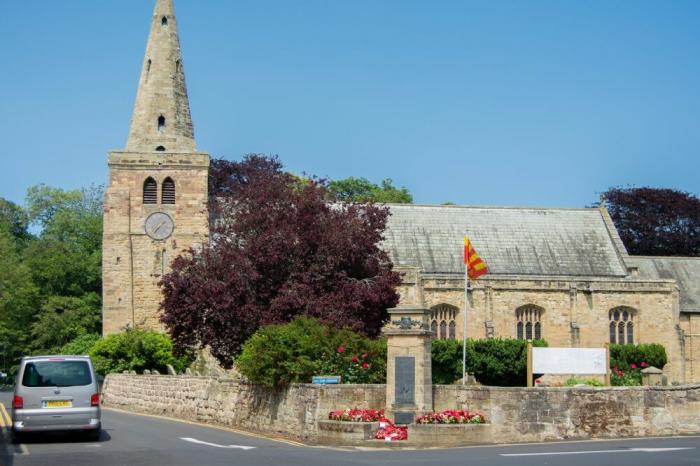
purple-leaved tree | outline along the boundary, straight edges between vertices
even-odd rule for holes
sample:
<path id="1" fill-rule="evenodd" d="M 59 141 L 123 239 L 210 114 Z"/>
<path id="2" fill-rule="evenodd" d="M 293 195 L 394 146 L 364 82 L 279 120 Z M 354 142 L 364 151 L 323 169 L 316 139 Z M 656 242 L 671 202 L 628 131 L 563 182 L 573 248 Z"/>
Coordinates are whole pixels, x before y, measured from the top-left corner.
<path id="1" fill-rule="evenodd" d="M 230 367 L 243 342 L 261 325 L 286 322 L 297 315 L 307 315 L 336 326 L 349 327 L 372 336 L 377 336 L 387 317 L 386 309 L 397 304 L 400 279 L 385 251 L 379 248 L 389 212 L 387 208 L 372 204 L 330 203 L 325 181 L 315 179 L 300 179 L 286 173 L 276 157 L 249 155 L 241 162 L 213 160 L 210 171 L 210 209 L 213 217 L 210 243 L 203 248 L 175 259 L 171 271 L 160 281 L 164 293 L 162 320 L 179 349 L 196 345 L 207 346 L 223 366 Z"/>
<path id="2" fill-rule="evenodd" d="M 665 188 L 636 187 L 624 188 L 615 187 L 607 190 L 601 196 L 626 247 L 631 254 L 655 256 L 700 256 L 700 199 L 691 193 Z"/>

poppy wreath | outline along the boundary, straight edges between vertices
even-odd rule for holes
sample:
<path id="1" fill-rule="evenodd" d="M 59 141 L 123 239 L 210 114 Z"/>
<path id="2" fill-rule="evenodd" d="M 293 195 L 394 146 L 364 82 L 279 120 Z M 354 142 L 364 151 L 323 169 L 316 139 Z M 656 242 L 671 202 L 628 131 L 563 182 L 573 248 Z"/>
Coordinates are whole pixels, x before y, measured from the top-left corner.
<path id="1" fill-rule="evenodd" d="M 397 426 L 393 424 L 390 420 L 386 419 L 380 419 L 380 428 L 375 434 L 375 439 L 383 440 L 388 441 L 399 441 L 408 439 L 408 432 L 406 426 Z"/>

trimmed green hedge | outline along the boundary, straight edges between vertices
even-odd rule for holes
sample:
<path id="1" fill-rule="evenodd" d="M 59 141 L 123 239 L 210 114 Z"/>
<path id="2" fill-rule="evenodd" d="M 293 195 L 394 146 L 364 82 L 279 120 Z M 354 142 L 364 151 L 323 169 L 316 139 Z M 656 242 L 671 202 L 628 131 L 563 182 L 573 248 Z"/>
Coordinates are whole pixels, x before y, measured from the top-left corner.
<path id="1" fill-rule="evenodd" d="M 499 386 L 526 386 L 527 368 L 527 341 L 515 339 L 493 339 L 475 340 L 467 339 L 467 371 L 474 374 L 477 380 L 484 385 Z M 454 340 L 432 340 L 432 366 L 433 384 L 451 384 L 462 377 L 462 341 Z M 544 340 L 533 340 L 533 346 L 548 346 Z"/>

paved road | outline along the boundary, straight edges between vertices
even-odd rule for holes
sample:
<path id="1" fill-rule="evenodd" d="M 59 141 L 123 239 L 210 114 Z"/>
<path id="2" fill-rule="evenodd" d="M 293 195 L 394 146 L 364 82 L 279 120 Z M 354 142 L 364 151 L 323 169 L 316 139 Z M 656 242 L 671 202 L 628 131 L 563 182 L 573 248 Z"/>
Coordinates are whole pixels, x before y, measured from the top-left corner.
<path id="1" fill-rule="evenodd" d="M 7 433 L 0 439 L 0 465 L 7 466 L 45 465 L 49 466 L 174 465 L 214 466 L 219 465 L 297 465 L 302 466 L 399 464 L 404 465 L 511 465 L 515 466 L 554 465 L 580 466 L 626 465 L 643 466 L 700 465 L 700 437 L 625 440 L 621 441 L 552 443 L 547 444 L 404 451 L 337 449 L 306 447 L 199 425 L 105 410 L 103 414 L 104 432 L 98 443 L 68 436 L 53 436 L 29 441 L 21 445 L 11 445 Z M 0 401 L 7 407 L 10 401 L 10 393 L 0 393 Z"/>

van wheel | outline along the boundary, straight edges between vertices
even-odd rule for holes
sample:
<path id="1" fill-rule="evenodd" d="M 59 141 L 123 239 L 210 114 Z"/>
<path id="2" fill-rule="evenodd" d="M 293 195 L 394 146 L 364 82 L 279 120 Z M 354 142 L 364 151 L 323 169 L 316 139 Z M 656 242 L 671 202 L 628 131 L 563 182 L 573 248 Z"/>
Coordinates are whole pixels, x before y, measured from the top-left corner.
<path id="1" fill-rule="evenodd" d="M 101 435 L 101 429 L 99 428 L 97 429 L 88 431 L 86 435 L 87 440 L 92 441 L 97 441 L 100 439 Z"/>

